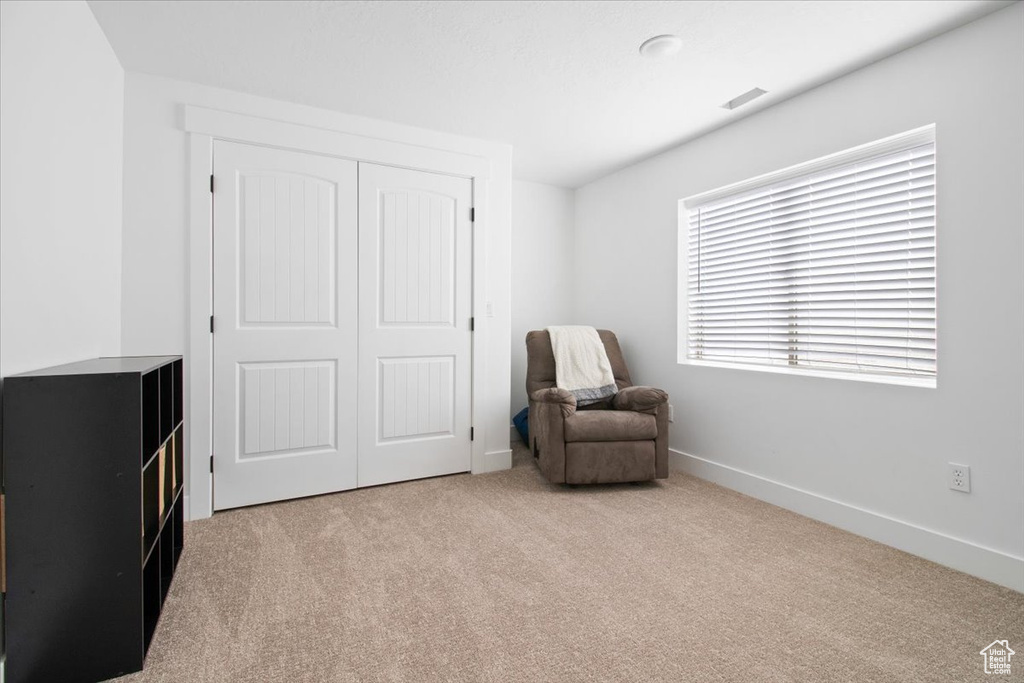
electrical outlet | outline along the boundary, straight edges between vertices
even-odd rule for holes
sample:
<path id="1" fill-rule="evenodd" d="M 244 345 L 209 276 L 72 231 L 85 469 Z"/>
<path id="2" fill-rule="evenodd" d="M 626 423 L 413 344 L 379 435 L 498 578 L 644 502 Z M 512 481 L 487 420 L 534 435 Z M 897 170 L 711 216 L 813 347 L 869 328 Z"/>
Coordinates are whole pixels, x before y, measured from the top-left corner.
<path id="1" fill-rule="evenodd" d="M 970 470 L 969 466 L 952 463 L 948 463 L 948 485 L 950 489 L 969 493 L 971 489 L 970 484 Z"/>
<path id="2" fill-rule="evenodd" d="M 670 422 L 674 422 L 674 408 L 672 404 L 669 404 L 668 409 L 668 421 Z"/>

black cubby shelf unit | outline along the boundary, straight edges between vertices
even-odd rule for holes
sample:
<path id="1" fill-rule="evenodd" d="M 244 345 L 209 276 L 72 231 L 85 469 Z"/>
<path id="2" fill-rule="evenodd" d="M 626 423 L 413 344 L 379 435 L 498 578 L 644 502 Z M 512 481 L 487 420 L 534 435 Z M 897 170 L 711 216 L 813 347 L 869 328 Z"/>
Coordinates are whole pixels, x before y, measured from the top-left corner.
<path id="1" fill-rule="evenodd" d="M 3 389 L 3 433 L 6 554 L 6 683 L 37 681 L 96 682 L 141 670 L 184 546 L 183 482 L 184 478 L 183 364 L 180 356 L 98 358 L 7 377 Z"/>

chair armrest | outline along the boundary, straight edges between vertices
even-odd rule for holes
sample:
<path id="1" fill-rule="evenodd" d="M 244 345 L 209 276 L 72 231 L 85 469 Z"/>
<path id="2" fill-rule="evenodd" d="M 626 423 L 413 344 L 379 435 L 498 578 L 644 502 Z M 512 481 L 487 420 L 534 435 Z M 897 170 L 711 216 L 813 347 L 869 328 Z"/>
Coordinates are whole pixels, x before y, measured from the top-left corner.
<path id="1" fill-rule="evenodd" d="M 534 392 L 530 395 L 530 400 L 540 403 L 544 403 L 558 405 L 561 410 L 562 417 L 568 417 L 575 413 L 576 409 L 576 399 L 574 395 L 567 390 L 553 387 L 548 389 L 541 389 Z"/>
<path id="2" fill-rule="evenodd" d="M 639 412 L 653 412 L 660 406 L 668 403 L 668 394 L 660 389 L 644 386 L 632 386 L 621 389 L 614 397 L 612 401 L 612 408 L 616 410 L 627 410 Z"/>

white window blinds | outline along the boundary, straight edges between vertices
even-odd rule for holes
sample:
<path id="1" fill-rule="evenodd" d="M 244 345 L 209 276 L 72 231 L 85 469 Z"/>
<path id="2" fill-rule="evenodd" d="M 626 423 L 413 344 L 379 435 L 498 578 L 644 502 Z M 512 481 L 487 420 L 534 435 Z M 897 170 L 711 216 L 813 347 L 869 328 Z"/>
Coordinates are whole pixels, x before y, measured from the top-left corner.
<path id="1" fill-rule="evenodd" d="M 932 377 L 936 374 L 935 183 L 934 131 L 930 128 L 924 140 L 919 133 L 894 151 L 891 140 L 872 153 L 863 149 L 831 165 L 812 161 L 802 174 L 715 198 L 705 203 L 686 203 L 689 220 L 688 249 L 688 320 L 687 357 L 699 360 Z"/>

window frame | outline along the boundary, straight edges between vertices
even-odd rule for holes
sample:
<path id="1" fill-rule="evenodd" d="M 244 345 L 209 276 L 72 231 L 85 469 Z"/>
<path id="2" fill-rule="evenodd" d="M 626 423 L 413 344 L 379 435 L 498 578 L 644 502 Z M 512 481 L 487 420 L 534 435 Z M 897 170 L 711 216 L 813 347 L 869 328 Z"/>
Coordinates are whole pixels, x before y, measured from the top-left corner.
<path id="1" fill-rule="evenodd" d="M 935 321 L 936 371 L 934 375 L 912 375 L 862 369 L 837 369 L 804 366 L 702 359 L 688 357 L 690 300 L 689 295 L 689 220 L 691 210 L 731 196 L 746 193 L 768 185 L 779 183 L 924 144 L 932 143 L 937 164 L 938 148 L 935 124 L 929 124 L 909 131 L 818 158 L 680 199 L 678 203 L 677 226 L 678 259 L 677 264 L 677 364 L 684 365 L 740 370 L 927 388 L 937 388 L 938 376 L 938 283 L 937 278 L 939 221 L 937 199 L 935 205 L 934 241 L 936 264 L 935 300 Z M 933 183 L 938 194 L 937 172 Z"/>

